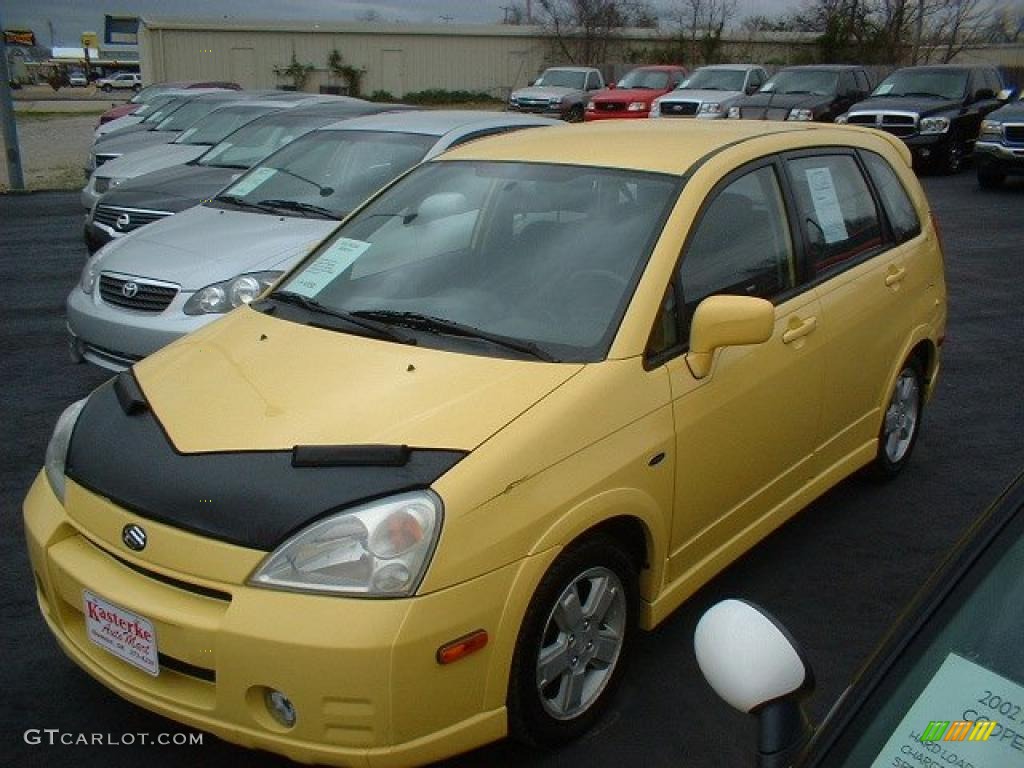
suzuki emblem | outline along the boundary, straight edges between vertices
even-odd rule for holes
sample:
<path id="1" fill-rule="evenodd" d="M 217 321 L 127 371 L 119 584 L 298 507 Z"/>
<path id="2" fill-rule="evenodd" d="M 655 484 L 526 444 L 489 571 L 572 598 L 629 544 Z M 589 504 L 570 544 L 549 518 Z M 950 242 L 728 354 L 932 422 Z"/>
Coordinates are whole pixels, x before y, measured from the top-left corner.
<path id="1" fill-rule="evenodd" d="M 140 526 L 136 524 L 127 524 L 122 531 L 122 542 L 130 549 L 136 551 L 141 551 L 146 547 L 147 541 L 147 535 L 144 529 Z"/>

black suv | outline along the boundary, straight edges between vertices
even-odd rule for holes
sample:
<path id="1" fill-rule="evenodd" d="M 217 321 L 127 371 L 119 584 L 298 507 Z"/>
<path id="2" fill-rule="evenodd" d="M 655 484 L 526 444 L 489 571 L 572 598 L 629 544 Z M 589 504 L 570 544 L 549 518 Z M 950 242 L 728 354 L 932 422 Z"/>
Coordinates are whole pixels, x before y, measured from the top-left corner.
<path id="1" fill-rule="evenodd" d="M 1024 175 L 1024 101 L 1016 101 L 990 113 L 982 123 L 974 154 L 979 185 L 985 188 L 995 188 L 1000 186 L 1007 175 Z"/>
<path id="2" fill-rule="evenodd" d="M 983 118 L 1009 97 L 998 69 L 989 65 L 935 65 L 910 67 L 895 71 L 878 86 L 867 100 L 857 103 L 838 122 L 878 128 L 902 138 L 912 151 L 916 169 L 929 167 L 947 173 L 955 173 L 960 170 L 963 161 L 973 150 Z"/>
<path id="3" fill-rule="evenodd" d="M 855 103 L 866 97 L 870 90 L 870 81 L 863 67 L 843 65 L 789 66 L 776 73 L 754 94 L 741 98 L 730 108 L 727 116 L 731 119 L 754 119 L 831 122 Z"/>

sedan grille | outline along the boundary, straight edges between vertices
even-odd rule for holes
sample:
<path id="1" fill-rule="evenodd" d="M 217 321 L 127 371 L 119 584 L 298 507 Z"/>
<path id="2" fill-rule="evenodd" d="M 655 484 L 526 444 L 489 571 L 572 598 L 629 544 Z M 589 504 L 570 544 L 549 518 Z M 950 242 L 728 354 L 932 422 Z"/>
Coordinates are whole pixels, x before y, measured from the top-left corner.
<path id="1" fill-rule="evenodd" d="M 885 113 L 877 113 L 868 112 L 851 114 L 848 119 L 849 124 L 879 129 L 899 137 L 907 137 L 915 135 L 917 131 L 917 120 L 914 115 Z"/>
<path id="2" fill-rule="evenodd" d="M 127 233 L 152 222 L 171 215 L 172 212 L 119 207 L 102 205 L 97 207 L 93 217 L 94 222 L 105 226 L 117 232 Z"/>
<path id="3" fill-rule="evenodd" d="M 700 102 L 696 101 L 663 101 L 659 103 L 662 117 L 691 117 L 696 115 L 699 108 Z"/>
<path id="4" fill-rule="evenodd" d="M 100 296 L 104 302 L 122 308 L 146 312 L 160 312 L 172 302 L 179 290 L 179 286 L 137 278 L 101 273 L 99 283 Z"/>
<path id="5" fill-rule="evenodd" d="M 1015 144 L 1024 144 L 1024 125 L 1004 125 L 1004 135 L 1007 142 Z"/>

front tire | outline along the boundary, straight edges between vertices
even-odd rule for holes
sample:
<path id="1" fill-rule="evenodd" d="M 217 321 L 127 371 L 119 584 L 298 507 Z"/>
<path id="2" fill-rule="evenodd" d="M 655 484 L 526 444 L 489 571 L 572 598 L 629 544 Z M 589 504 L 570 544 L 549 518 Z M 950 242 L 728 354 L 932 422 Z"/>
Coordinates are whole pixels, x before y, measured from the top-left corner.
<path id="1" fill-rule="evenodd" d="M 572 123 L 579 123 L 584 121 L 585 113 L 584 106 L 577 104 L 570 108 L 570 109 L 566 115 L 566 121 Z"/>
<path id="2" fill-rule="evenodd" d="M 914 358 L 905 363 L 898 376 L 882 420 L 876 457 L 869 468 L 869 473 L 877 479 L 884 480 L 894 478 L 908 463 L 919 433 L 924 401 L 924 375 L 922 366 L 918 359 Z"/>
<path id="3" fill-rule="evenodd" d="M 104 84 L 101 88 L 101 90 L 105 93 L 111 93 L 113 89 L 111 85 L 107 84 Z"/>
<path id="4" fill-rule="evenodd" d="M 536 746 L 553 746 L 574 739 L 588 730 L 603 713 L 621 679 L 625 658 L 635 630 L 638 608 L 637 565 L 611 538 L 597 535 L 567 549 L 552 565 L 539 584 L 521 625 L 510 674 L 508 701 L 509 732 L 515 739 Z"/>

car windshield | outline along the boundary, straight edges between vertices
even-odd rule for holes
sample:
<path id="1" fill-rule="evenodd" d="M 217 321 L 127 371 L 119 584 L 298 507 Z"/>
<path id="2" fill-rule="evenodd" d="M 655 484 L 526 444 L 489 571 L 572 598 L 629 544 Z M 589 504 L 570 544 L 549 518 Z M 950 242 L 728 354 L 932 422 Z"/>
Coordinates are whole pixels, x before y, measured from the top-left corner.
<path id="1" fill-rule="evenodd" d="M 897 658 L 894 665 L 844 726 L 833 745 L 813 764 L 833 768 L 887 768 L 891 766 L 961 766 L 1019 768 L 1024 765 L 1024 655 L 1021 651 L 1024 634 L 1024 512 L 1020 508 L 962 577 Z M 992 723 L 990 732 L 972 736 L 976 723 Z"/>
<path id="2" fill-rule="evenodd" d="M 145 109 L 145 118 L 142 122 L 146 123 L 152 127 L 159 123 L 175 111 L 187 103 L 187 97 L 172 97 L 161 97 L 143 106 L 136 114 L 141 115 Z"/>
<path id="3" fill-rule="evenodd" d="M 353 216 L 335 235 L 307 258 L 278 289 L 287 296 L 297 294 L 337 313 L 350 313 L 423 331 L 418 344 L 480 354 L 509 354 L 509 348 L 529 349 L 544 360 L 595 361 L 603 358 L 680 185 L 678 179 L 657 174 L 589 167 L 508 162 L 452 161 L 426 164 Z"/>
<path id="4" fill-rule="evenodd" d="M 577 71 L 554 69 L 550 69 L 545 71 L 541 77 L 536 81 L 535 85 L 539 86 L 573 88 L 571 89 L 583 90 L 585 85 L 586 73 Z"/>
<path id="5" fill-rule="evenodd" d="M 154 86 L 146 87 L 137 92 L 129 101 L 133 103 L 147 104 L 163 96 L 170 89 L 166 86 Z"/>
<path id="6" fill-rule="evenodd" d="M 656 70 L 634 69 L 625 75 L 618 83 L 618 87 L 625 89 L 631 88 L 636 89 L 642 89 L 663 90 L 669 87 L 669 74 L 662 70 Z"/>
<path id="7" fill-rule="evenodd" d="M 173 143 L 178 144 L 201 145 L 212 146 L 223 140 L 240 127 L 250 122 L 259 116 L 275 110 L 274 106 L 232 106 L 215 110 L 197 121 L 177 137 Z"/>
<path id="8" fill-rule="evenodd" d="M 742 91 L 746 72 L 742 70 L 714 69 L 703 68 L 698 70 L 679 85 L 679 89 L 704 90 Z"/>
<path id="9" fill-rule="evenodd" d="M 169 114 L 155 126 L 155 130 L 162 131 L 181 131 L 191 126 L 201 118 L 207 115 L 219 106 L 223 105 L 224 101 L 204 100 L 194 99 L 183 104 L 180 108 Z"/>
<path id="10" fill-rule="evenodd" d="M 377 190 L 421 161 L 437 140 L 435 136 L 392 132 L 324 130 L 307 134 L 286 146 L 246 174 L 218 196 L 214 202 L 255 208 L 286 215 L 341 219 Z"/>
<path id="11" fill-rule="evenodd" d="M 832 95 L 837 91 L 838 73 L 824 70 L 789 70 L 780 72 L 766 82 L 759 91 L 763 93 Z"/>
<path id="12" fill-rule="evenodd" d="M 198 159 L 197 164 L 205 166 L 235 168 L 249 168 L 296 138 L 324 124 L 335 121 L 330 118 L 319 119 L 280 114 L 254 121 L 240 128 L 213 147 Z"/>
<path id="13" fill-rule="evenodd" d="M 966 71 L 948 70 L 929 70 L 904 70 L 895 72 L 883 81 L 873 92 L 872 96 L 910 97 L 931 96 L 939 98 L 955 100 L 963 98 L 967 85 L 967 75 Z"/>

